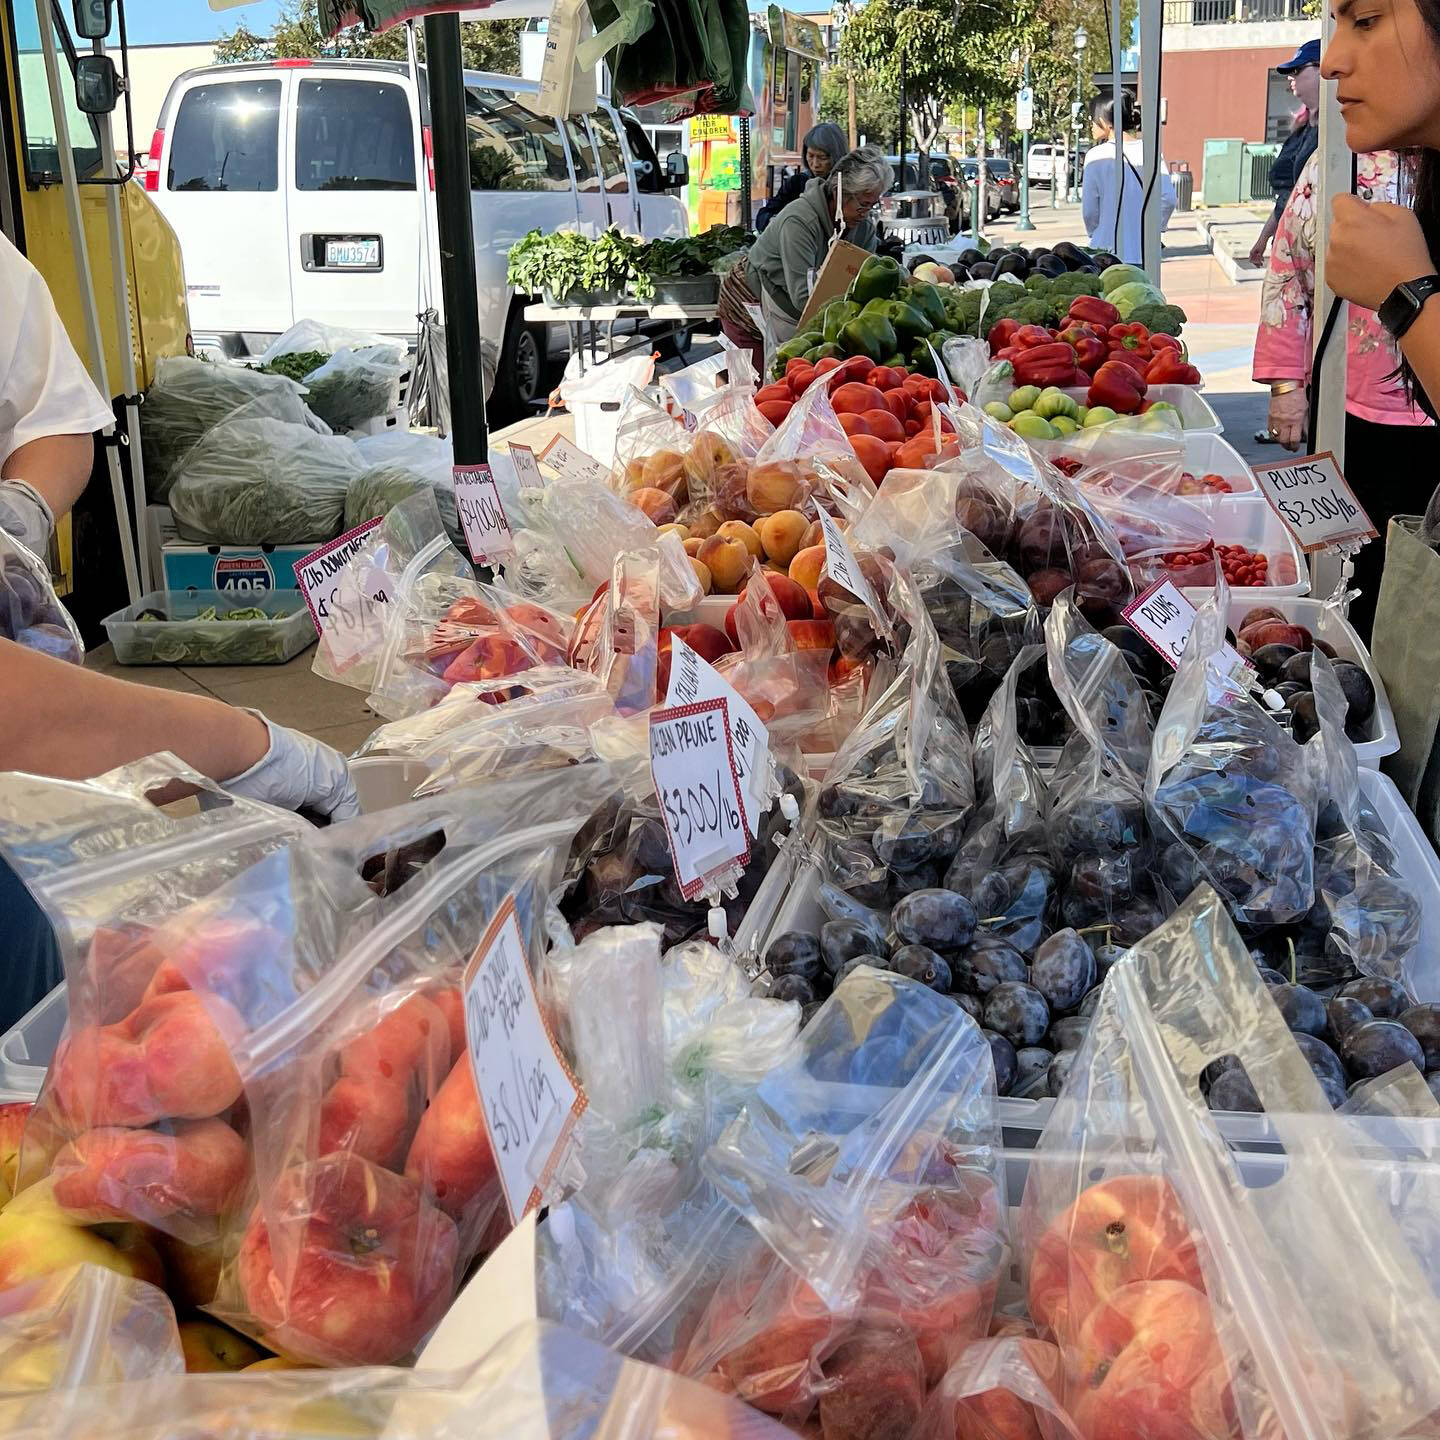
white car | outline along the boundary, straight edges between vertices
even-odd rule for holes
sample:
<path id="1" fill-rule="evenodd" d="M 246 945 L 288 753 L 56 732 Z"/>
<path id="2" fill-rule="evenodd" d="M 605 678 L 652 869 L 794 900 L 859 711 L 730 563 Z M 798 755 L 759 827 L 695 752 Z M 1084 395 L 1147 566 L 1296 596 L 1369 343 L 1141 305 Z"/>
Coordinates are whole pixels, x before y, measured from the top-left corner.
<path id="1" fill-rule="evenodd" d="M 1065 155 L 1063 149 L 1049 144 L 1032 144 L 1029 151 L 1028 164 L 1028 177 L 1031 184 L 1050 185 L 1058 169 L 1061 176 L 1061 184 L 1065 183 Z"/>
<path id="2" fill-rule="evenodd" d="M 427 89 L 422 69 L 418 94 L 407 66 L 399 62 L 290 60 L 192 69 L 172 82 L 152 144 L 144 183 L 180 239 L 196 348 L 234 357 L 258 353 L 301 317 L 415 340 L 417 315 L 427 301 L 440 308 L 439 265 Z M 563 330 L 524 322 L 525 297 L 505 283 L 509 246 L 533 228 L 598 234 L 611 223 L 648 238 L 688 234 L 688 214 L 674 191 L 687 181 L 683 160 L 663 168 L 637 120 L 604 101 L 589 115 L 555 122 L 527 108 L 537 84 L 512 77 L 467 71 L 465 79 L 480 317 L 487 379 L 499 408 L 516 409 L 543 395 L 545 357 L 563 342 Z"/>

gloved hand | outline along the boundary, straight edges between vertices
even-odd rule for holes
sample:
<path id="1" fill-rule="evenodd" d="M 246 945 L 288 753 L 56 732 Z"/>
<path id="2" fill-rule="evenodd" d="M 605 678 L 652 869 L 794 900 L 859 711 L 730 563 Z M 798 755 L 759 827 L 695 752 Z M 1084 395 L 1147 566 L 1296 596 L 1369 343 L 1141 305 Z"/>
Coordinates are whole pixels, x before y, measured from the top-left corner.
<path id="1" fill-rule="evenodd" d="M 54 529 L 54 517 L 47 502 L 30 486 L 22 481 L 0 481 L 0 527 L 39 557 L 45 558 Z"/>
<path id="2" fill-rule="evenodd" d="M 269 748 L 260 761 L 241 774 L 223 783 L 223 787 L 233 793 L 295 811 L 310 810 L 339 821 L 360 815 L 359 800 L 344 757 L 338 751 L 302 733 L 275 724 L 257 710 L 247 710 L 266 725 L 270 740 Z"/>

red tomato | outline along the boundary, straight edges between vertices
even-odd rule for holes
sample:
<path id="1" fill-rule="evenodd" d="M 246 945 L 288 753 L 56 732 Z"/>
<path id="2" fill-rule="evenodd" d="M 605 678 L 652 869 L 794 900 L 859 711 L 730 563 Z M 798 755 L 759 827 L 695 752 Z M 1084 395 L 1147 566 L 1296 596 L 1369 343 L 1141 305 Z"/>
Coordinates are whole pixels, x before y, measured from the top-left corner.
<path id="1" fill-rule="evenodd" d="M 891 467 L 891 447 L 877 438 L 863 434 L 854 434 L 851 438 L 851 443 L 861 463 L 871 478 L 879 485 Z"/>
<path id="2" fill-rule="evenodd" d="M 756 393 L 754 400 L 757 405 L 769 402 L 789 403 L 794 399 L 786 383 L 781 382 L 765 386 Z"/>
<path id="3" fill-rule="evenodd" d="M 864 356 L 858 356 L 847 359 L 840 368 L 844 371 L 847 380 L 861 381 L 874 367 L 873 362 Z"/>
<path id="4" fill-rule="evenodd" d="M 884 392 L 899 388 L 903 385 L 902 378 L 895 369 L 881 366 L 872 370 L 867 377 L 867 383 Z"/>
<path id="5" fill-rule="evenodd" d="M 831 401 L 836 414 L 852 413 L 859 414 L 872 409 L 885 408 L 884 398 L 880 391 L 869 385 L 850 382 L 841 385 L 832 392 Z"/>
<path id="6" fill-rule="evenodd" d="M 904 426 L 907 436 L 913 437 L 921 433 L 924 428 L 919 420 L 913 417 L 908 419 L 904 422 Z"/>
<path id="7" fill-rule="evenodd" d="M 826 357 L 816 363 L 815 368 L 817 375 L 828 373 L 832 370 L 839 368 L 843 362 L 837 358 L 833 357 Z"/>
<path id="8" fill-rule="evenodd" d="M 784 373 L 787 378 L 796 368 L 808 365 L 810 362 L 806 361 L 803 356 L 795 356 L 790 358 L 787 362 Z"/>
<path id="9" fill-rule="evenodd" d="M 882 407 L 869 410 L 863 413 L 862 418 L 870 434 L 888 442 L 901 442 L 905 437 L 903 423 L 887 408 Z"/>
<path id="10" fill-rule="evenodd" d="M 842 428 L 849 437 L 869 435 L 870 431 L 866 422 L 862 415 L 847 412 L 837 416 Z"/>

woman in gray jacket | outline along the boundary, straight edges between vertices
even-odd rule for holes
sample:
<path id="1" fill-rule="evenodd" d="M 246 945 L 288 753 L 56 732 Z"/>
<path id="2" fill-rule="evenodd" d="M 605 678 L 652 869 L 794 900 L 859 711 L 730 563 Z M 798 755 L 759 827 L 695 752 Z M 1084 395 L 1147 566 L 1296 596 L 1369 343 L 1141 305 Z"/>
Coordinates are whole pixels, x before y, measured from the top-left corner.
<path id="1" fill-rule="evenodd" d="M 787 206 L 721 282 L 719 316 L 724 334 L 737 346 L 752 349 L 759 370 L 763 368 L 763 338 L 747 306 L 760 306 L 767 314 L 777 344 L 793 334 L 833 241 L 838 238 L 873 252 L 879 237 L 872 213 L 892 183 L 893 172 L 880 147 L 866 145 L 844 155 L 827 177 L 811 180 L 798 200 Z"/>

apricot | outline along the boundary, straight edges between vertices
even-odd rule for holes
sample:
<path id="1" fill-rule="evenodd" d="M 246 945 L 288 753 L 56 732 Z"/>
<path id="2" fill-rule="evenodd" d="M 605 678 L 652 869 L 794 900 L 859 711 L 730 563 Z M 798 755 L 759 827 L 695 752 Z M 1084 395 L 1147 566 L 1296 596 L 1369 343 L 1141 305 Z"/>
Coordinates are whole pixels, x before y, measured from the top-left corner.
<path id="1" fill-rule="evenodd" d="M 761 519 L 756 529 L 767 556 L 781 566 L 787 566 L 801 548 L 810 523 L 802 512 L 792 509 L 778 511 Z"/>
<path id="2" fill-rule="evenodd" d="M 682 545 L 687 555 L 693 559 L 698 558 L 699 552 L 707 537 L 702 537 L 691 535 L 683 540 Z"/>
<path id="3" fill-rule="evenodd" d="M 739 590 L 754 563 L 754 557 L 745 543 L 740 539 L 717 534 L 704 541 L 696 558 L 710 570 L 714 591 L 732 594 Z"/>
<path id="4" fill-rule="evenodd" d="M 624 463 L 624 477 L 626 490 L 642 488 L 646 483 L 644 478 L 643 459 L 630 459 Z"/>
<path id="5" fill-rule="evenodd" d="M 688 527 L 677 522 L 671 522 L 657 525 L 657 535 L 662 535 L 675 533 L 682 542 L 690 536 Z"/>
<path id="6" fill-rule="evenodd" d="M 792 510 L 804 504 L 808 497 L 808 490 L 798 465 L 791 461 L 776 461 L 755 466 L 749 473 L 746 489 L 747 499 L 758 514 L 770 514 L 783 510 Z"/>
<path id="7" fill-rule="evenodd" d="M 690 484 L 704 486 L 708 484 L 715 471 L 722 465 L 733 464 L 737 458 L 733 450 L 727 442 L 712 432 L 702 431 L 695 436 L 683 461 L 683 471 Z"/>
<path id="8" fill-rule="evenodd" d="M 626 498 L 657 525 L 675 523 L 678 511 L 674 498 L 664 490 L 652 487 L 645 487 L 631 492 Z"/>
<path id="9" fill-rule="evenodd" d="M 749 498 L 748 489 L 749 467 L 742 463 L 721 466 L 716 472 L 711 486 L 710 505 L 721 521 L 738 519 L 748 521 L 757 518 L 758 511 Z"/>
<path id="10" fill-rule="evenodd" d="M 819 581 L 824 570 L 826 552 L 823 545 L 816 545 L 801 550 L 792 558 L 788 570 L 788 577 L 812 592 L 818 589 Z"/>
<path id="11" fill-rule="evenodd" d="M 717 533 L 721 538 L 740 541 L 757 561 L 764 558 L 764 550 L 758 534 L 754 528 L 746 522 L 736 520 L 723 523 Z"/>
<path id="12" fill-rule="evenodd" d="M 658 488 L 671 492 L 684 480 L 684 457 L 674 450 L 660 450 L 642 459 L 640 463 L 641 482 L 642 486 Z"/>
<path id="13" fill-rule="evenodd" d="M 691 566 L 694 571 L 703 593 L 707 594 L 711 593 L 713 586 L 713 578 L 707 565 L 693 555 L 689 557 Z"/>
<path id="14" fill-rule="evenodd" d="M 823 545 L 823 530 L 818 520 L 811 520 L 798 548 L 803 549 Z"/>

